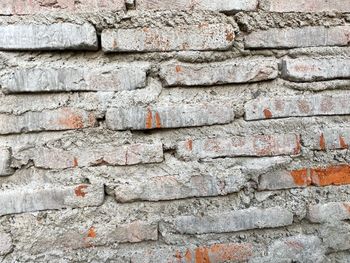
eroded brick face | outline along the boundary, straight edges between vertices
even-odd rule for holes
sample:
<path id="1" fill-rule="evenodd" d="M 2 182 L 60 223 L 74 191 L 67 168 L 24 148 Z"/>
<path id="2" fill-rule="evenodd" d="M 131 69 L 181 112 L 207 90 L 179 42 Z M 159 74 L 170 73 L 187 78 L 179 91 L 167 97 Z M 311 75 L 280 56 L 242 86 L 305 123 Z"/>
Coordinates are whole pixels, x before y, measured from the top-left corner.
<path id="1" fill-rule="evenodd" d="M 58 262 L 207 263 L 245 262 L 253 263 L 282 262 L 350 262 L 350 169 L 349 156 L 350 134 L 350 51 L 349 0 L 175 0 L 1 0 L 0 9 L 0 262 Z"/>

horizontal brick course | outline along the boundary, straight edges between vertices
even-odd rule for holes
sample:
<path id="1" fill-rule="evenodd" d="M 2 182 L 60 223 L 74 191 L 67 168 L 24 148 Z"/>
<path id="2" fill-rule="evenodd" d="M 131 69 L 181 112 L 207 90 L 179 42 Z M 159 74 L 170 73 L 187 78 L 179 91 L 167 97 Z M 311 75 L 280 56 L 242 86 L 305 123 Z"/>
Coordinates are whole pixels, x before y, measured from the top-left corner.
<path id="1" fill-rule="evenodd" d="M 81 185 L 65 187 L 63 186 L 55 187 L 49 187 L 34 189 L 21 189 L 1 191 L 0 194 L 0 215 L 5 215 L 46 210 L 67 208 L 71 207 L 72 208 L 94 206 L 98 206 L 102 204 L 104 199 L 104 187 L 95 185 L 86 185 Z"/>
<path id="2" fill-rule="evenodd" d="M 108 109 L 106 115 L 106 123 L 108 128 L 114 130 L 125 130 L 129 129 L 134 130 L 142 130 L 168 128 L 172 128 L 189 127 L 230 123 L 234 118 L 234 113 L 232 107 L 229 103 L 209 103 L 205 104 L 187 104 L 167 106 L 143 107 L 117 108 Z"/>
<path id="3" fill-rule="evenodd" d="M 278 63 L 276 59 L 257 58 L 255 59 L 238 59 L 217 63 L 195 64 L 176 62 L 166 63 L 161 66 L 160 76 L 164 81 L 166 86 L 187 86 L 210 85 L 223 84 L 238 83 L 255 82 L 274 79 L 278 76 Z"/>
<path id="4" fill-rule="evenodd" d="M 198 216 L 180 216 L 174 219 L 173 223 L 175 231 L 184 234 L 194 234 L 217 233 L 233 232 L 245 230 L 265 228 L 278 227 L 291 225 L 293 221 L 293 215 L 288 211 L 279 207 L 265 209 L 253 208 L 223 213 L 219 213 L 214 215 Z"/>
<path id="5" fill-rule="evenodd" d="M 318 186 L 341 185 L 345 185 L 350 184 L 350 166 L 345 164 L 341 165 L 336 165 L 330 166 L 323 168 L 307 168 L 298 170 L 288 171 L 276 171 L 264 174 L 260 178 L 259 185 L 259 189 L 264 190 L 272 190 L 294 188 L 312 186 L 310 185 Z"/>
<path id="6" fill-rule="evenodd" d="M 306 47 L 329 46 L 348 46 L 350 39 L 350 26 L 339 26 L 326 28 L 322 26 L 307 26 L 309 27 L 296 28 L 272 29 L 261 31 L 257 31 L 250 34 L 245 38 L 245 48 L 289 48 Z"/>
<path id="7" fill-rule="evenodd" d="M 328 150 L 347 149 L 349 148 L 350 138 L 350 128 L 326 128 L 328 129 L 323 129 L 319 132 L 316 132 L 311 134 L 307 134 L 304 136 L 307 143 L 310 148 L 317 150 L 321 150 L 323 151 Z"/>
<path id="8" fill-rule="evenodd" d="M 177 148 L 177 153 L 181 158 L 190 159 L 217 158 L 220 157 L 253 156 L 265 156 L 288 155 L 295 155 L 299 154 L 301 150 L 300 137 L 295 134 L 275 134 L 273 135 L 254 135 L 242 137 L 222 138 L 195 140 L 189 140 L 178 143 Z"/>
<path id="9" fill-rule="evenodd" d="M 298 82 L 306 82 L 326 80 L 337 79 L 343 79 L 350 78 L 350 58 L 337 58 L 333 57 L 327 58 L 322 58 L 307 58 L 287 59 L 283 60 L 282 77 L 285 79 Z"/>
<path id="10" fill-rule="evenodd" d="M 0 40 L 0 50 L 76 50 L 97 50 L 98 46 L 96 30 L 92 25 L 88 24 L 79 25 L 70 23 L 57 23 L 48 25 L 40 24 L 25 24 L 3 25 L 0 26 L 0 34 L 2 37 Z"/>
<path id="11" fill-rule="evenodd" d="M 177 0 L 176 2 L 168 0 L 136 0 L 136 10 L 168 10 L 171 5 L 171 10 L 206 10 L 228 12 L 233 12 L 245 10 L 246 11 L 253 11 L 257 9 L 258 5 L 258 0 L 238 0 L 234 1 L 228 0 L 215 1 L 205 0 L 199 0 L 195 1 L 189 0 Z"/>
<path id="12" fill-rule="evenodd" d="M 146 73 L 147 67 L 140 67 L 135 64 L 130 64 L 130 66 L 121 67 L 119 68 L 115 67 L 101 68 L 96 69 L 67 67 L 53 68 L 41 68 L 37 67 L 28 69 L 17 69 L 6 74 L 4 76 L 1 82 L 3 90 L 8 93 L 29 92 L 47 92 L 78 91 L 113 91 L 132 90 L 146 86 Z"/>
<path id="13" fill-rule="evenodd" d="M 312 222 L 316 223 L 320 223 L 332 221 L 349 220 L 350 218 L 350 202 L 331 202 L 329 203 L 313 205 L 309 207 L 308 219 Z"/>
<path id="14" fill-rule="evenodd" d="M 199 25 L 177 27 L 149 28 L 123 29 L 107 29 L 102 32 L 102 47 L 105 52 L 153 52 L 170 51 L 193 50 L 226 50 L 231 47 L 235 37 L 234 28 L 229 24 L 203 24 Z"/>
<path id="15" fill-rule="evenodd" d="M 79 129 L 89 127 L 94 127 L 96 123 L 96 119 L 94 114 L 83 110 L 71 108 L 62 108 L 62 109 L 42 111 L 43 112 L 28 112 L 21 115 L 16 116 L 14 115 L 0 114 L 0 123 L 3 123 L 5 125 L 0 126 L 0 134 L 6 134 L 26 132 L 41 131 L 69 130 L 74 129 Z"/>
<path id="16" fill-rule="evenodd" d="M 163 149 L 161 143 L 156 143 L 152 144 L 132 144 L 112 147 L 108 145 L 100 145 L 94 149 L 92 148 L 76 148 L 70 151 L 66 150 L 42 148 L 37 148 L 21 151 L 13 157 L 22 163 L 26 163 L 31 159 L 36 167 L 48 169 L 61 169 L 77 167 L 83 167 L 105 165 L 119 166 L 151 163 L 158 163 L 163 161 Z"/>
<path id="17" fill-rule="evenodd" d="M 188 263 L 213 262 L 217 263 L 232 262 L 242 262 L 246 261 L 250 259 L 253 253 L 253 246 L 248 243 L 229 243 L 227 244 L 216 244 L 209 246 L 204 246 L 198 247 L 194 249 L 189 249 L 183 254 L 178 252 L 177 255 L 178 262 Z"/>
<path id="18" fill-rule="evenodd" d="M 85 0 L 83 1 L 67 0 L 45 1 L 39 0 L 2 0 L 0 4 L 0 14 L 5 15 L 14 15 L 37 14 L 45 13 L 62 12 L 67 12 L 78 13 L 85 12 L 111 11 L 124 10 L 125 8 L 125 4 L 124 0 Z"/>
<path id="19" fill-rule="evenodd" d="M 11 168 L 11 160 L 12 154 L 10 149 L 8 148 L 6 148 L 0 147 L 0 177 L 3 176 L 7 176 L 12 174 L 13 172 L 13 170 Z"/>
<path id="20" fill-rule="evenodd" d="M 115 197 L 118 202 L 129 202 L 142 200 L 151 201 L 170 200 L 187 198 L 192 197 L 200 197 L 226 195 L 231 193 L 238 192 L 243 186 L 246 181 L 241 171 L 239 169 L 227 172 L 220 172 L 220 174 L 212 174 L 208 175 L 204 174 L 185 176 L 174 175 L 154 176 L 143 180 L 139 178 L 130 178 L 122 182 L 119 181 L 115 189 Z"/>
<path id="21" fill-rule="evenodd" d="M 350 12 L 350 3 L 346 1 L 340 0 L 300 0 L 296 1 L 284 0 L 267 0 L 269 4 L 267 10 L 273 12 L 326 12 L 330 11 L 343 12 Z"/>
<path id="22" fill-rule="evenodd" d="M 245 119 L 250 120 L 273 119 L 277 118 L 300 117 L 316 116 L 339 115 L 345 115 L 350 114 L 350 105 L 346 96 L 342 94 L 329 95 L 325 94 L 316 94 L 314 95 L 302 95 L 285 97 L 269 98 L 260 98 L 250 101 L 245 104 Z"/>

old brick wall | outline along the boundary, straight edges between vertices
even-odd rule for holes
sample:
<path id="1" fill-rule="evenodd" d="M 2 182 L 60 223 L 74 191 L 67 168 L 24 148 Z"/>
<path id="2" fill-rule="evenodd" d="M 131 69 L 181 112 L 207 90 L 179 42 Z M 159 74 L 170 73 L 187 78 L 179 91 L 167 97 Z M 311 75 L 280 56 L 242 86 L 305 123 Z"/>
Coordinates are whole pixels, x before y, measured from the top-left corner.
<path id="1" fill-rule="evenodd" d="M 247 262 L 350 262 L 350 91 L 350 0 L 32 0 L 1 0 L 0 8 L 0 262 L 100 262 L 165 263 L 172 262 L 195 263 Z"/>

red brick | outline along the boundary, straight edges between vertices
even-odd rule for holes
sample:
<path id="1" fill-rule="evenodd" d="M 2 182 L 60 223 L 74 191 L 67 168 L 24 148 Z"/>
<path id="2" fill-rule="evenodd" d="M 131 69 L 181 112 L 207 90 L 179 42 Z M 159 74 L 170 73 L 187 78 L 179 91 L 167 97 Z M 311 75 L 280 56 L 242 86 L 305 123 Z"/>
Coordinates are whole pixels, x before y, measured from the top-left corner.
<path id="1" fill-rule="evenodd" d="M 208 263 L 213 262 L 211 263 L 236 262 L 240 262 L 248 260 L 252 256 L 253 252 L 253 247 L 251 244 L 245 243 L 240 244 L 236 243 L 230 243 L 228 244 L 215 244 L 210 246 L 206 246 L 198 247 L 194 249 L 189 249 L 184 253 L 177 252 L 176 255 L 178 262 L 189 263 Z"/>
<path id="2" fill-rule="evenodd" d="M 341 185 L 350 184 L 350 165 L 346 164 L 341 164 L 339 165 L 334 165 L 326 167 L 306 168 L 298 170 L 288 171 L 277 171 L 265 174 L 260 177 L 259 185 L 259 189 L 264 190 L 289 189 L 288 188 L 306 187 L 311 185 L 318 186 Z"/>

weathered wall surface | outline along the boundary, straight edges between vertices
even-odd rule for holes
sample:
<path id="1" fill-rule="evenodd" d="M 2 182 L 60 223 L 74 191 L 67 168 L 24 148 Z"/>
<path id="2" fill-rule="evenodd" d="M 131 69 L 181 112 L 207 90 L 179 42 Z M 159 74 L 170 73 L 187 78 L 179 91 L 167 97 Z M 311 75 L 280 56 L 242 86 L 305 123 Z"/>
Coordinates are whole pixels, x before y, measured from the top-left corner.
<path id="1" fill-rule="evenodd" d="M 198 263 L 242 262 L 350 262 L 350 102 L 350 1 L 345 0 L 93 0 L 4 0 L 0 5 L 0 262 L 105 262 L 162 263 L 175 262 Z"/>

